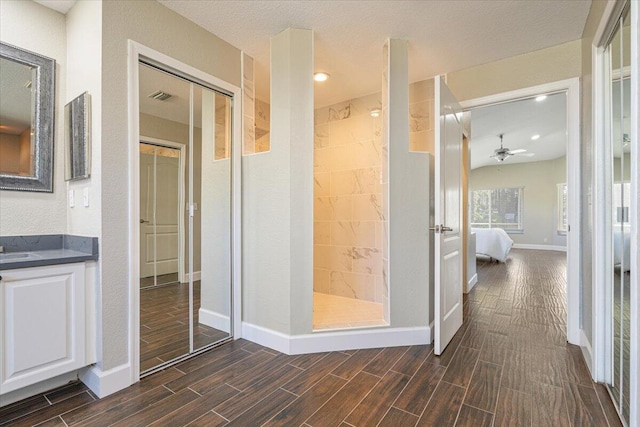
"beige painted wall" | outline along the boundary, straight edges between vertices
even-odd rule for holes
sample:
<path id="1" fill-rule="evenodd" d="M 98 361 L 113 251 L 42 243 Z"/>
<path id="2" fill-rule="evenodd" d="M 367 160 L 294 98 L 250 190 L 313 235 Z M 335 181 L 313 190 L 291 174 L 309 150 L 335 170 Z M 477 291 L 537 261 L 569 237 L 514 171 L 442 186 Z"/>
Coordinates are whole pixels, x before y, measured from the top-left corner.
<path id="1" fill-rule="evenodd" d="M 532 52 L 458 71 L 447 73 L 447 84 L 459 101 L 468 100 L 556 81 L 577 77 L 581 76 L 581 40 L 577 40 L 556 46 Z"/>
<path id="2" fill-rule="evenodd" d="M 65 16 L 32 1 L 2 0 L 0 4 L 0 41 L 5 42 L 56 60 L 55 93 L 55 108 L 53 193 L 44 193 L 13 191 L 0 191 L 0 235 L 58 234 L 67 232 L 66 186 L 64 181 L 63 132 L 63 110 L 65 101 L 66 65 L 66 41 Z"/>
<path id="3" fill-rule="evenodd" d="M 235 85 L 240 86 L 241 71 L 239 50 L 178 14 L 152 0 L 131 1 L 115 0 L 102 3 L 102 84 L 103 90 L 102 105 L 102 151 L 94 154 L 100 157 L 102 165 L 102 204 L 109 207 L 102 219 L 102 283 L 109 285 L 102 287 L 101 311 L 102 315 L 102 352 L 101 369 L 110 369 L 128 362 L 128 298 L 130 286 L 128 275 L 129 256 L 127 250 L 129 239 L 129 163 L 123 159 L 130 150 L 127 125 L 128 121 L 127 40 L 131 39 Z"/>
<path id="4" fill-rule="evenodd" d="M 31 158 L 32 160 L 31 141 L 31 128 L 29 127 L 22 132 L 19 137 L 20 150 L 19 161 L 19 174 L 31 175 L 32 173 Z"/>
<path id="5" fill-rule="evenodd" d="M 20 139 L 19 135 L 12 134 L 0 133 L 0 170 L 2 173 L 19 174 L 20 170 L 20 156 L 21 152 Z"/>
<path id="6" fill-rule="evenodd" d="M 496 166 L 490 166 L 473 169 L 470 174 L 469 184 L 471 190 L 507 187 L 524 187 L 524 195 L 522 216 L 524 232 L 520 234 L 509 234 L 516 244 L 549 245 L 566 247 L 566 236 L 557 233 L 557 184 L 566 182 L 566 156 L 554 160 L 513 164 L 504 163 Z"/>
<path id="7" fill-rule="evenodd" d="M 313 292 L 313 81 L 313 34 L 310 30 L 287 29 L 271 38 L 271 101 L 270 151 L 247 156 L 242 158 L 243 247 L 243 321 L 288 335 L 306 334 L 312 332 Z"/>
<path id="8" fill-rule="evenodd" d="M 65 96 L 65 103 L 70 101 L 87 90 L 91 97 L 91 178 L 67 183 L 68 189 L 74 191 L 76 200 L 80 200 L 85 189 L 89 191 L 90 206 L 86 207 L 76 202 L 76 207 L 67 209 L 67 229 L 70 234 L 101 237 L 101 223 L 103 215 L 101 193 L 102 174 L 100 153 L 102 148 L 102 114 L 101 105 L 102 93 L 101 70 L 102 63 L 101 52 L 102 22 L 102 8 L 101 3 L 92 1 L 82 1 L 76 3 L 66 16 L 67 48 L 67 92 Z"/>

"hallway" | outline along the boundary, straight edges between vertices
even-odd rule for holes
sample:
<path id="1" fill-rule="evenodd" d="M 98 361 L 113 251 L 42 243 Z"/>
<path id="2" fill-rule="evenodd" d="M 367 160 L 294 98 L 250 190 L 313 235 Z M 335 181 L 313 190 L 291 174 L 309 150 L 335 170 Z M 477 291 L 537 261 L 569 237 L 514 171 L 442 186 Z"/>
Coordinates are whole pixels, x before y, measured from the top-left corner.
<path id="1" fill-rule="evenodd" d="M 29 426 L 47 421 L 46 426 L 168 425 L 213 426 L 224 425 L 323 426 L 621 426 L 604 386 L 592 382 L 578 347 L 565 344 L 565 253 L 547 251 L 513 250 L 506 264 L 482 263 L 478 265 L 479 282 L 465 300 L 465 323 L 441 357 L 434 356 L 431 345 L 288 356 L 243 340 L 236 341 L 145 378 L 139 383 L 99 401 L 83 384 L 76 384 L 0 409 L 0 425 Z"/>

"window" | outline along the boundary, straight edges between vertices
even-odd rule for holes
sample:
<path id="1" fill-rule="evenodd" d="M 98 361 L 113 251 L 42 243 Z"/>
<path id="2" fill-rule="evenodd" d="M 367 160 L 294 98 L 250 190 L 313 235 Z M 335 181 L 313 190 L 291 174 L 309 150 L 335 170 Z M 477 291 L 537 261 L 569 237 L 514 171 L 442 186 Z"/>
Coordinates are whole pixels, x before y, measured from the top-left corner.
<path id="1" fill-rule="evenodd" d="M 470 208 L 471 226 L 477 228 L 501 228 L 509 232 L 523 232 L 522 216 L 523 196 L 524 188 L 496 188 L 494 189 L 472 190 Z"/>
<path id="2" fill-rule="evenodd" d="M 568 201 L 567 196 L 567 183 L 561 183 L 557 185 L 557 205 L 558 209 L 557 214 L 557 230 L 559 234 L 566 234 L 568 229 L 567 214 L 567 205 Z"/>

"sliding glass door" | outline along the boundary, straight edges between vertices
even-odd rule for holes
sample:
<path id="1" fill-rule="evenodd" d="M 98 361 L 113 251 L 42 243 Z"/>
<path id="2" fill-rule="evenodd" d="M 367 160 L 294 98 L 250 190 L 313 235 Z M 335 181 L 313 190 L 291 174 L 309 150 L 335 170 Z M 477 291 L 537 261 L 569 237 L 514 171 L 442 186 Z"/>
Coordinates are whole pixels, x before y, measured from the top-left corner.
<path id="1" fill-rule="evenodd" d="M 140 146 L 140 369 L 143 375 L 154 371 L 230 338 L 233 320 L 231 315 L 232 205 L 231 178 L 231 125 L 232 97 L 187 77 L 168 72 L 154 65 L 140 62 L 139 66 Z"/>

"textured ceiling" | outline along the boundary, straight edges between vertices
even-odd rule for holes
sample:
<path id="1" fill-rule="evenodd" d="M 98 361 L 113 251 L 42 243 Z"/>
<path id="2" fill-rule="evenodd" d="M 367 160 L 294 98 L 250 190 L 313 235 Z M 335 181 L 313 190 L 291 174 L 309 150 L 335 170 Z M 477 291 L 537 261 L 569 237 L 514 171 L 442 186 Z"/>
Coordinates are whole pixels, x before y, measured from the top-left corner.
<path id="1" fill-rule="evenodd" d="M 505 160 L 504 164 L 518 163 L 551 160 L 566 155 L 566 125 L 567 121 L 566 106 L 566 93 L 558 93 L 540 101 L 529 99 L 480 108 L 471 110 L 471 169 L 486 166 L 495 166 L 499 164 L 495 159 L 489 157 L 494 154 L 494 150 L 500 146 L 499 134 L 504 134 L 504 147 L 512 150 L 525 149 L 530 153 L 535 153 L 534 157 L 512 156 Z M 534 135 L 540 135 L 540 139 L 534 140 L 530 139 Z"/>
<path id="2" fill-rule="evenodd" d="M 433 76 L 482 64 L 579 39 L 592 1 L 536 1 L 532 0 L 500 1 L 471 0 L 467 1 L 364 1 L 285 1 L 211 0 L 207 1 L 157 0 L 161 3 L 254 57 L 256 61 L 256 96 L 266 101 L 269 97 L 269 38 L 289 27 L 313 29 L 315 34 L 315 68 L 332 74 L 330 80 L 321 85 L 316 83 L 315 106 L 319 107 L 379 91 L 381 84 L 381 48 L 386 38 L 408 39 L 410 48 L 410 82 L 419 81 Z"/>

